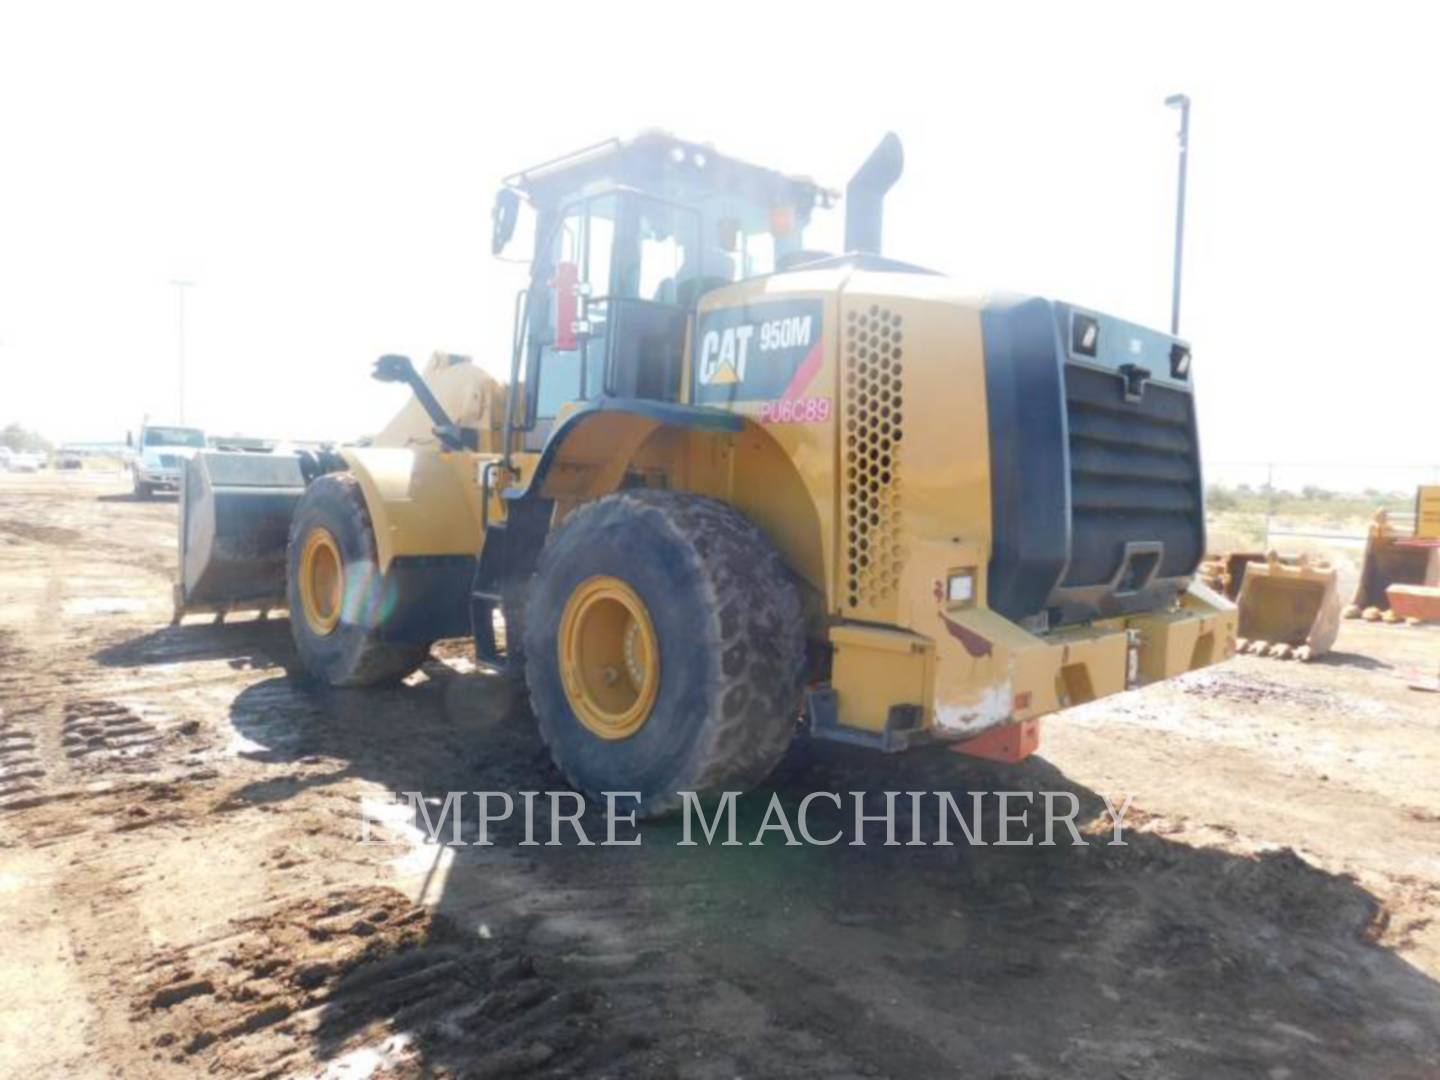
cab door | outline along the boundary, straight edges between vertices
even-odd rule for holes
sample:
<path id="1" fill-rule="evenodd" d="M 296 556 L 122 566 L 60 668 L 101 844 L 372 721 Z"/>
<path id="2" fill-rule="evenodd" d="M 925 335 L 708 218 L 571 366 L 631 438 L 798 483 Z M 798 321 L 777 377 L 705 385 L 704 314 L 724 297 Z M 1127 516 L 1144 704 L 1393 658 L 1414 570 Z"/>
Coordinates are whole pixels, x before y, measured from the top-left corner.
<path id="1" fill-rule="evenodd" d="M 536 289 L 532 296 L 529 325 L 531 355 L 529 404 L 532 423 L 525 437 L 526 449 L 541 449 L 561 407 L 571 402 L 592 399 L 603 392 L 609 331 L 618 196 L 612 192 L 572 204 L 559 215 L 551 235 L 543 266 L 537 267 Z"/>
<path id="2" fill-rule="evenodd" d="M 606 391 L 613 396 L 668 401 L 679 400 L 687 326 L 698 294 L 695 271 L 699 263 L 699 215 L 695 210 L 634 193 L 622 203 L 616 257 L 616 289 L 608 306 L 610 333 L 606 371 Z"/>

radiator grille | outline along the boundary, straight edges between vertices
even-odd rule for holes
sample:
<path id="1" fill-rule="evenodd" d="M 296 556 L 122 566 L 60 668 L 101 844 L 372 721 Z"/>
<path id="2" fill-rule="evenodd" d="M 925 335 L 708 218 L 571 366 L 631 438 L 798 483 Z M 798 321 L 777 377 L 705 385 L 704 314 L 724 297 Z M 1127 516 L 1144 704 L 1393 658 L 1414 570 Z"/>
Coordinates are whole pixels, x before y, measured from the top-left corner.
<path id="1" fill-rule="evenodd" d="M 1145 384 L 1139 402 L 1126 402 L 1123 380 L 1113 374 L 1071 364 L 1065 372 L 1071 474 L 1072 536 L 1070 559 L 1062 586 L 1089 586 L 1109 582 L 1119 569 L 1126 541 L 1158 541 L 1165 545 L 1156 576 L 1175 577 L 1191 574 L 1199 564 L 1203 539 L 1203 508 L 1192 394 L 1153 383 Z"/>
<path id="2" fill-rule="evenodd" d="M 903 317 L 874 304 L 865 309 L 847 311 L 845 326 L 844 383 L 842 392 L 844 405 L 845 550 L 848 607 L 880 605 L 897 592 L 902 562 L 900 518 L 901 496 L 898 476 L 903 426 Z"/>

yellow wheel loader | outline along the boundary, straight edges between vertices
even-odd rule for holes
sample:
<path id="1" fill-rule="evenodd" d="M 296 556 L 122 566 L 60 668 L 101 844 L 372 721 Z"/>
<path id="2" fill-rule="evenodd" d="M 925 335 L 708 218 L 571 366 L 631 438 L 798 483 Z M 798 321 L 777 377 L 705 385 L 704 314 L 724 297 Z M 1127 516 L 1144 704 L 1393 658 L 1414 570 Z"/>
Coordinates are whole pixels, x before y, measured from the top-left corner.
<path id="1" fill-rule="evenodd" d="M 903 168 L 899 139 L 887 135 L 845 190 L 846 254 L 808 249 L 806 226 L 840 194 L 661 133 L 603 143 L 509 177 L 495 202 L 493 251 L 502 252 L 527 205 L 537 222 L 529 285 L 517 298 L 508 387 L 461 359 L 438 355 L 421 374 L 404 357 L 382 357 L 375 376 L 409 385 L 415 397 L 370 445 L 291 459 L 202 454 L 187 479 L 180 607 L 288 606 L 298 654 L 316 675 L 338 686 L 403 678 L 437 639 L 472 633 L 479 665 L 526 681 L 536 719 L 558 765 L 579 790 L 639 792 L 643 814 L 666 812 L 686 789 L 708 793 L 755 784 L 775 765 L 796 730 L 889 752 L 936 740 L 979 755 L 1015 761 L 1036 749 L 1040 716 L 1219 661 L 1235 651 L 1236 609 L 1194 578 L 1206 545 L 1190 349 L 1185 341 L 1074 305 L 1012 295 L 971 296 L 942 275 L 880 254 L 883 199 Z"/>

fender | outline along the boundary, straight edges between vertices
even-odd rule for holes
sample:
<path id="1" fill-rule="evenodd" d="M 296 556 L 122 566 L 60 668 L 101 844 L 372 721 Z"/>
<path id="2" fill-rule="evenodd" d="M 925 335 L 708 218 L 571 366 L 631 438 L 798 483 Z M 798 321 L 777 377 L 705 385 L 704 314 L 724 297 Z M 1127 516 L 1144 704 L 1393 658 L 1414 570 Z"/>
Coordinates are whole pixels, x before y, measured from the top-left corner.
<path id="1" fill-rule="evenodd" d="M 480 492 L 474 478 L 482 456 L 466 452 L 442 452 L 438 447 L 407 448 L 345 447 L 339 452 L 362 488 L 374 530 L 380 571 L 387 572 L 396 558 L 451 556 L 477 557 L 481 544 L 481 515 Z"/>
<path id="2" fill-rule="evenodd" d="M 387 640 L 424 642 L 465 635 L 470 631 L 468 596 L 481 539 L 479 490 L 473 479 L 480 454 L 443 452 L 433 445 L 410 448 L 346 447 L 339 452 L 361 487 L 374 532 L 380 573 L 386 584 L 380 635 Z"/>
<path id="3" fill-rule="evenodd" d="M 504 520 L 489 522 L 472 590 L 470 616 L 478 665 L 501 674 L 513 670 L 510 654 L 499 649 L 491 627 L 494 614 L 503 608 L 505 596 L 533 574 L 547 536 L 557 501 L 573 505 L 597 493 L 616 489 L 636 452 L 661 429 L 732 434 L 744 430 L 744 419 L 722 410 L 641 399 L 602 398 L 576 406 L 561 416 L 531 468 L 526 483 L 508 488 L 502 494 L 508 505 Z"/>
<path id="4" fill-rule="evenodd" d="M 566 451 L 577 452 L 588 459 L 618 463 L 622 467 L 641 444 L 660 428 L 733 434 L 742 431 L 746 425 L 743 417 L 723 409 L 631 398 L 600 398 L 581 405 L 564 416 L 555 426 L 526 484 L 506 489 L 505 499 L 517 500 L 558 493 L 546 490 L 552 471 Z M 593 442 L 597 454 L 587 454 L 588 444 Z"/>
<path id="5" fill-rule="evenodd" d="M 631 469 L 645 474 L 664 473 L 670 487 L 713 496 L 733 505 L 764 530 L 791 568 L 824 596 L 827 584 L 821 509 L 791 455 L 754 419 L 726 409 L 643 400 L 610 398 L 588 403 L 561 417 L 525 484 L 504 492 L 512 510 L 530 502 L 553 504 L 557 521 L 577 505 L 623 487 Z M 544 534 L 527 536 L 526 544 L 543 544 Z"/>

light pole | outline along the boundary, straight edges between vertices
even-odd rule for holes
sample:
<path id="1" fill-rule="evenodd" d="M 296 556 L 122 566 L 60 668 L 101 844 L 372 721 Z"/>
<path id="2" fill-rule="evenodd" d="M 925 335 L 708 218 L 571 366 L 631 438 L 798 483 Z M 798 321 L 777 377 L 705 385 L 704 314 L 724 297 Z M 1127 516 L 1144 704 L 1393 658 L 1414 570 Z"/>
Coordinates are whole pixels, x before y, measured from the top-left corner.
<path id="1" fill-rule="evenodd" d="M 176 288 L 177 302 L 178 373 L 178 412 L 177 423 L 183 425 L 185 421 L 185 383 L 186 349 L 185 298 L 186 289 L 193 287 L 195 282 L 185 280 L 171 280 L 170 285 Z"/>
<path id="2" fill-rule="evenodd" d="M 1171 336 L 1178 336 L 1180 307 L 1185 204 L 1188 155 L 1188 135 L 1190 99 L 1186 94 L 1173 94 L 1165 99 L 1166 106 L 1180 109 L 1180 125 L 1178 133 L 1178 187 L 1176 217 L 1172 295 Z"/>

